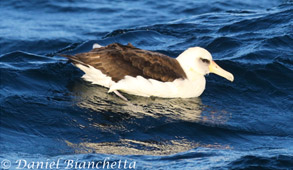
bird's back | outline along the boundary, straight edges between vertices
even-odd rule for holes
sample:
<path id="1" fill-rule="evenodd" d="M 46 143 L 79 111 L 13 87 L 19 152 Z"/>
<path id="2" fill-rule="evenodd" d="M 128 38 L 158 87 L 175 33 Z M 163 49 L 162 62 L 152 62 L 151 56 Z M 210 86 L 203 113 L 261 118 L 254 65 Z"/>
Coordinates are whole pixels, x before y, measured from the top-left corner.
<path id="1" fill-rule="evenodd" d="M 72 56 L 66 55 L 62 55 L 69 59 L 74 64 L 80 64 L 86 66 L 91 66 L 99 70 L 104 74 L 112 78 L 113 81 L 117 82 L 128 76 L 134 77 L 141 76 L 147 79 L 152 79 L 164 82 L 171 82 L 175 80 L 175 79 L 186 78 L 186 75 L 182 68 L 176 59 L 172 58 L 160 53 L 144 50 L 137 48 L 130 44 L 126 45 L 122 45 L 117 43 L 114 43 L 107 46 L 93 49 L 90 52 L 77 54 Z"/>

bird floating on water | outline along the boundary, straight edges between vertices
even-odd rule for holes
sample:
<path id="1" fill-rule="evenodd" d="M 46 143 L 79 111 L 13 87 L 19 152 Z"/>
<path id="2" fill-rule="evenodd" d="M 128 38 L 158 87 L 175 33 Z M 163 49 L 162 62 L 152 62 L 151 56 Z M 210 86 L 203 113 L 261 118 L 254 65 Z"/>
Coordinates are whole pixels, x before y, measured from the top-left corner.
<path id="1" fill-rule="evenodd" d="M 127 100 L 119 91 L 134 95 L 149 97 L 154 96 L 165 98 L 186 98 L 197 97 L 201 95 L 205 88 L 206 81 L 204 76 L 210 73 L 214 73 L 227 79 L 232 82 L 234 78 L 232 74 L 224 70 L 213 61 L 212 56 L 208 51 L 200 47 L 193 47 L 189 48 L 182 53 L 175 59 L 160 53 L 145 50 L 134 47 L 132 44 L 124 45 L 118 43 L 114 43 L 103 47 L 97 44 L 94 44 L 93 49 L 86 53 L 82 53 L 74 55 L 60 55 L 67 58 L 73 63 L 73 64 L 84 72 L 83 78 L 93 84 L 95 84 L 109 88 L 109 93 L 113 92 L 124 100 Z"/>

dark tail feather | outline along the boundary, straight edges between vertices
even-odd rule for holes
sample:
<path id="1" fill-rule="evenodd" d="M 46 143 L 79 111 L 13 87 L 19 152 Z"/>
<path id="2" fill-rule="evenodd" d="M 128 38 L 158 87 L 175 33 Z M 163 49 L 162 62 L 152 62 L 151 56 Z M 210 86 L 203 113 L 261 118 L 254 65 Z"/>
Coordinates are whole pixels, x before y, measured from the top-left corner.
<path id="1" fill-rule="evenodd" d="M 86 66 L 87 67 L 89 66 L 78 59 L 78 58 L 72 55 L 62 54 L 56 54 L 56 55 L 64 57 L 68 59 L 71 63 L 76 64 L 80 64 Z"/>

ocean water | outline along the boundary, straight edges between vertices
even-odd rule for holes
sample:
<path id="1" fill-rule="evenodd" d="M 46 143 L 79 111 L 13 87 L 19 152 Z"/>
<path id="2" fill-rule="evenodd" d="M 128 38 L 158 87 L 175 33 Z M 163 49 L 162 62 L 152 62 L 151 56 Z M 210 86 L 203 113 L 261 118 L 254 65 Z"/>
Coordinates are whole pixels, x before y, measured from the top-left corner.
<path id="1" fill-rule="evenodd" d="M 83 166 L 89 162 L 100 163 L 99 169 L 121 169 L 127 168 L 147 169 L 293 169 L 293 2 L 289 0 L 277 0 L 243 1 L 239 0 L 223 1 L 214 0 L 208 1 L 201 0 L 195 1 L 159 1 L 155 0 L 137 1 L 51 0 L 25 1 L 5 0 L 0 2 L 0 151 L 0 169 L 51 169 L 47 167 L 36 167 L 36 162 L 50 163 L 60 161 L 60 165 L 54 169 L 96 169 Z M 106 45 L 114 42 L 125 44 L 129 42 L 140 48 L 160 52 L 175 58 L 188 47 L 199 46 L 209 49 L 218 65 L 234 74 L 235 79 L 233 83 L 210 73 L 207 77 L 206 91 L 198 98 L 174 99 L 148 98 L 126 95 L 132 101 L 126 102 L 112 94 L 107 94 L 107 89 L 88 83 L 80 78 L 84 74 L 56 53 L 72 54 L 89 51 L 94 43 Z M 107 163 L 102 167 L 103 162 Z"/>

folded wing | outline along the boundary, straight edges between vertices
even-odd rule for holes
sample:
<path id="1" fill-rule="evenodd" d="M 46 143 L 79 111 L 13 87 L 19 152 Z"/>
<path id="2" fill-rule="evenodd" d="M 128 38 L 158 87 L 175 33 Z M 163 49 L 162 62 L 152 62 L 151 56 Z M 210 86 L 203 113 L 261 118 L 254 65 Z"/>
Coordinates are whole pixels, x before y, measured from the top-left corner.
<path id="1" fill-rule="evenodd" d="M 117 43 L 114 43 L 107 46 L 93 49 L 90 52 L 73 55 L 60 55 L 67 58 L 74 64 L 81 64 L 87 66 L 91 66 L 99 70 L 104 74 L 112 78 L 112 80 L 116 82 L 122 79 L 127 75 L 132 77 L 141 76 L 145 78 L 158 80 L 164 82 L 170 82 L 180 78 L 185 79 L 186 75 L 179 63 L 176 59 L 167 56 L 160 53 L 144 50 L 137 48 L 130 44 L 126 45 L 122 45 Z"/>

